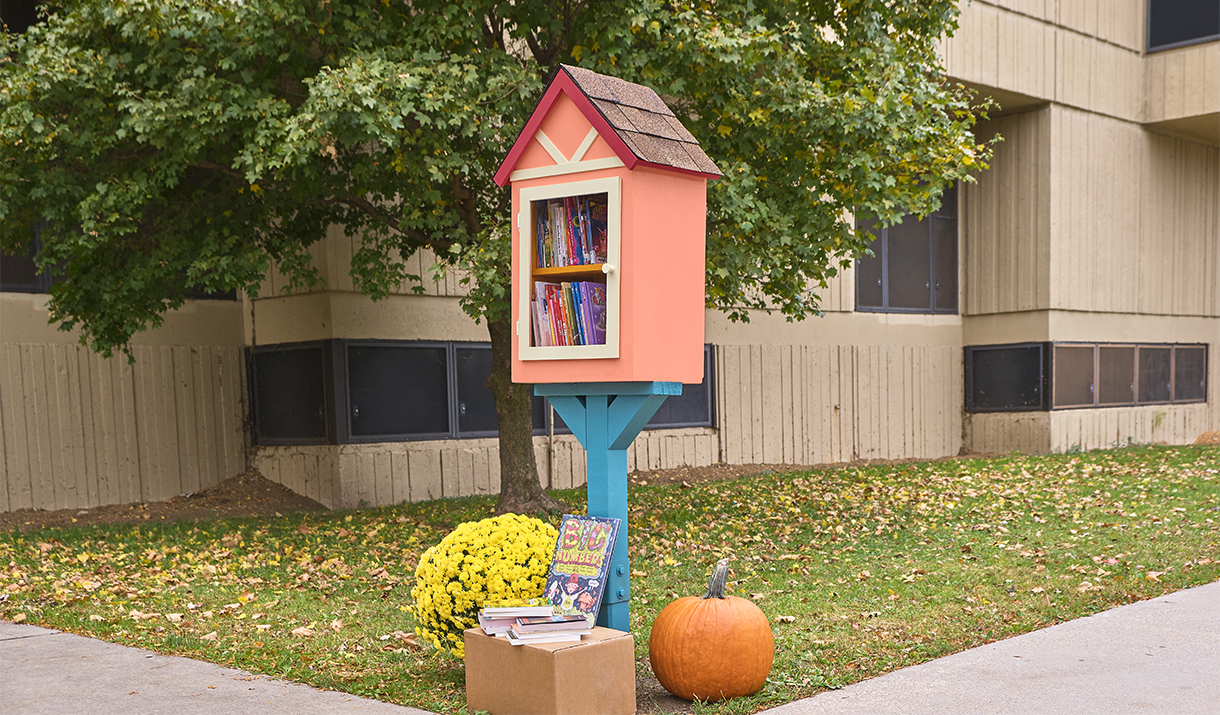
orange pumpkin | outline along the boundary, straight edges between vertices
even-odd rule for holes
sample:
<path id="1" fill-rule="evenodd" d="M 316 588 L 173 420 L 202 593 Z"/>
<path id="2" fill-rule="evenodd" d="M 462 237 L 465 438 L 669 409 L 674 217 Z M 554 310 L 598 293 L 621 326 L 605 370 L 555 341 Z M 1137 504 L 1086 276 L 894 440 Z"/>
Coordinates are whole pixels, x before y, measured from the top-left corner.
<path id="1" fill-rule="evenodd" d="M 757 606 L 745 599 L 724 594 L 728 568 L 728 558 L 717 562 L 706 593 L 702 598 L 684 597 L 671 602 L 661 611 L 653 625 L 649 643 L 649 656 L 654 673 L 661 684 L 674 695 L 689 700 L 713 701 L 754 694 L 762 688 L 771 669 L 774 655 L 774 642 L 768 619 Z"/>

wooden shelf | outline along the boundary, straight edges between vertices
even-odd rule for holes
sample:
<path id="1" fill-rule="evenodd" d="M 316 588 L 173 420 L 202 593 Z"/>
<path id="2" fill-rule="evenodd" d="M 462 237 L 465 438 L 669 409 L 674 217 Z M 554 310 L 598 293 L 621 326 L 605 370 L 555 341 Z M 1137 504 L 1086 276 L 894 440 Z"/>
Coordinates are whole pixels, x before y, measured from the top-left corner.
<path id="1" fill-rule="evenodd" d="M 569 278 L 579 280 L 587 280 L 593 278 L 600 278 L 604 276 L 602 263 L 593 264 L 575 265 L 560 267 L 538 268 L 532 268 L 532 274 L 535 279 L 554 278 Z"/>

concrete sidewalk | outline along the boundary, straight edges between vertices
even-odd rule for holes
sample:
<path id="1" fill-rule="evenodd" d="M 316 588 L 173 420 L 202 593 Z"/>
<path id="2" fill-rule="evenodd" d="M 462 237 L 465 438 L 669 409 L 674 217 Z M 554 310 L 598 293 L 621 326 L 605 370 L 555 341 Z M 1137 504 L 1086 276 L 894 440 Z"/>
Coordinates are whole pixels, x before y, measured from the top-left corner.
<path id="1" fill-rule="evenodd" d="M 1124 715 L 1128 714 L 1187 715 L 1220 715 L 1220 581 L 1143 602 L 1133 604 L 938 659 L 767 711 L 773 715 L 858 715 L 884 713 L 911 715 Z"/>
<path id="2" fill-rule="evenodd" d="M 279 681 L 200 661 L 162 655 L 79 636 L 31 626 L 0 622 L 0 713 L 7 715 L 149 715 L 206 713 L 210 715 L 287 715 L 357 713 L 376 715 L 427 715 L 424 711 L 379 702 L 332 691 L 323 691 L 304 685 Z"/>
<path id="3" fill-rule="evenodd" d="M 1179 715 L 1220 715 L 1220 586 L 1217 582 L 980 647 L 769 710 L 772 715 L 856 715 L 883 713 L 910 715 L 993 715 L 1022 714 L 1121 715 L 1128 713 Z M 0 622 L 0 711 L 6 715 L 123 715 L 207 713 L 211 714 L 370 713 L 377 715 L 426 715 L 422 711 L 257 676 L 203 662 L 167 656 L 41 628 Z"/>

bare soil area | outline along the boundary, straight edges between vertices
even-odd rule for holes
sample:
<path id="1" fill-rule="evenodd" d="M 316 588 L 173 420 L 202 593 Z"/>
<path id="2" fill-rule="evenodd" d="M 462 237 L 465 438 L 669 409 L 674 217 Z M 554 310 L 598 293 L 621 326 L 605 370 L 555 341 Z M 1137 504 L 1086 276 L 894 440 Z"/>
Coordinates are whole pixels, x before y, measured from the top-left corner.
<path id="1" fill-rule="evenodd" d="M 0 512 L 0 531 L 17 530 L 27 532 L 52 527 L 68 527 L 101 524 L 163 522 L 280 514 L 298 511 L 316 511 L 326 509 L 322 505 L 268 480 L 254 470 L 233 477 L 216 486 L 194 494 L 182 495 L 167 501 L 91 507 L 87 509 L 44 510 L 26 509 L 13 512 Z"/>
<path id="2" fill-rule="evenodd" d="M 182 495 L 166 501 L 100 506 L 83 509 L 46 510 L 28 509 L 0 513 L 0 531 L 17 530 L 27 532 L 43 529 L 104 524 L 158 522 L 282 514 L 293 512 L 325 510 L 324 506 L 264 478 L 255 470 L 226 479 L 219 485 L 194 494 Z M 790 465 L 720 465 L 704 467 L 688 467 L 632 473 L 629 478 L 633 484 L 688 484 L 732 478 L 766 472 L 787 472 L 803 468 Z"/>

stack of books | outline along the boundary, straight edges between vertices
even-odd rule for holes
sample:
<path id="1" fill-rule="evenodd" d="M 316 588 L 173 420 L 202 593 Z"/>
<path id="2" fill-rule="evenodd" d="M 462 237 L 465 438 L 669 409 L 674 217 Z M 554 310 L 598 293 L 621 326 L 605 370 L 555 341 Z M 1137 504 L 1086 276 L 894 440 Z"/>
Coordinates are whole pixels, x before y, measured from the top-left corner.
<path id="1" fill-rule="evenodd" d="M 478 617 L 479 625 L 487 635 L 505 635 L 520 617 L 534 618 L 539 617 L 551 617 L 554 613 L 554 607 L 542 599 L 531 599 L 512 602 L 498 602 L 486 604 L 479 612 Z"/>
<path id="2" fill-rule="evenodd" d="M 607 221 L 608 211 L 607 194 L 599 194 L 560 198 L 535 202 L 535 251 L 537 258 L 537 267 L 561 267 L 604 263 L 607 255 Z"/>
<path id="3" fill-rule="evenodd" d="M 535 294 L 530 306 L 533 311 L 534 341 L 535 346 L 559 346 L 604 345 L 606 341 L 606 285 L 598 282 L 584 281 L 554 283 L 538 281 L 534 283 Z"/>
<path id="4" fill-rule="evenodd" d="M 507 640 L 514 645 L 546 643 L 579 642 L 582 636 L 593 631 L 588 619 L 582 615 L 551 615 L 553 616 L 519 617 L 506 633 Z"/>

